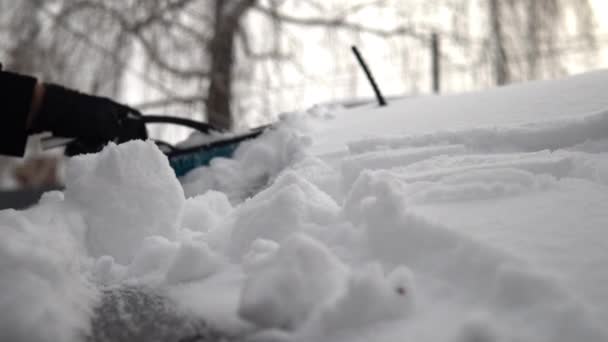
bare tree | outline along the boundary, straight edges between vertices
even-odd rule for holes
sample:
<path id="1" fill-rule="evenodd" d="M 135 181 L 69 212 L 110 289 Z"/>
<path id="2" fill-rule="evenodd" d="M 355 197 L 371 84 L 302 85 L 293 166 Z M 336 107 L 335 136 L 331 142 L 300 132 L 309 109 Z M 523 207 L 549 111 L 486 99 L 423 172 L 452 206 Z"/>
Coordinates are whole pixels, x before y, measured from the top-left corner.
<path id="1" fill-rule="evenodd" d="M 509 82 L 509 74 L 508 61 L 506 52 L 505 41 L 503 30 L 503 18 L 501 15 L 501 4 L 499 0 L 489 0 L 489 12 L 488 14 L 491 25 L 490 26 L 494 56 L 494 75 L 497 85 L 503 85 Z"/>
<path id="2" fill-rule="evenodd" d="M 304 72 L 293 56 L 299 52 L 297 37 L 285 35 L 286 27 L 318 28 L 338 37 L 344 32 L 349 32 L 348 36 L 366 34 L 384 38 L 399 36 L 423 37 L 409 23 L 387 28 L 352 18 L 367 8 L 391 8 L 388 0 L 334 4 L 330 10 L 323 1 L 255 0 L 136 0 L 111 2 L 100 0 L 24 0 L 15 6 L 13 31 L 18 38 L 9 54 L 12 68 L 19 71 L 40 74 L 45 78 L 91 92 L 114 96 L 122 92 L 126 75 L 135 76 L 153 89 L 149 94 L 151 100 L 139 105 L 146 110 L 175 108 L 204 113 L 209 122 L 222 129 L 233 126 L 235 106 L 241 99 L 241 85 L 253 82 L 257 65 L 271 65 L 269 78 L 281 78 L 283 64 Z M 255 30 L 260 21 L 273 27 L 267 37 L 271 44 L 260 44 L 260 32 Z M 284 9 L 303 7 L 310 9 L 311 16 L 297 15 Z M 3 6 L 11 6 L 11 0 L 0 0 Z M 257 15 L 258 23 L 246 19 L 252 15 Z M 34 56 L 44 56 L 44 60 L 37 60 Z M 240 95 L 234 98 L 237 87 Z M 133 59 L 140 61 L 133 66 Z"/>
<path id="3" fill-rule="evenodd" d="M 387 76 L 401 79 L 402 91 L 417 91 L 419 84 L 427 80 L 428 41 L 432 32 L 441 33 L 444 63 L 463 60 L 459 66 L 443 70 L 462 70 L 479 85 L 490 79 L 498 85 L 518 80 L 547 77 L 564 72 L 565 68 L 561 53 L 565 44 L 591 50 L 595 45 L 593 15 L 589 1 L 547 0 L 370 0 L 345 1 L 297 0 L 133 0 L 117 1 L 95 0 L 0 0 L 0 26 L 9 31 L 10 43 L 0 47 L 8 67 L 91 92 L 111 96 L 123 94 L 133 77 L 146 87 L 146 101 L 134 105 L 145 111 L 168 111 L 175 114 L 193 113 L 219 127 L 229 129 L 252 109 L 251 103 L 259 103 L 257 112 L 276 110 L 276 92 L 293 103 L 295 95 L 301 93 L 298 82 L 319 83 L 331 78 L 342 78 L 342 90 L 333 90 L 336 96 L 357 96 L 357 69 L 352 66 L 347 47 L 355 41 L 365 42 L 371 40 L 384 42 L 386 63 L 401 64 L 401 70 Z M 333 67 L 332 75 L 315 73 L 302 58 L 311 49 L 319 49 L 336 60 L 321 61 Z M 574 12 L 577 40 L 573 42 L 566 41 L 565 17 Z M 477 8 L 485 15 L 487 25 L 473 30 L 471 8 Z M 319 45 L 305 46 L 301 36 L 305 30 L 322 35 Z M 452 14 L 452 23 L 429 19 L 445 8 Z M 390 17 L 390 20 L 375 20 L 376 16 Z M 457 77 L 444 74 L 443 80 Z"/>
<path id="4" fill-rule="evenodd" d="M 98 0 L 62 0 L 54 16 L 55 23 L 64 27 L 75 24 L 79 26 L 75 31 L 93 32 L 84 37 L 76 37 L 103 45 L 107 61 L 112 61 L 116 68 L 116 75 L 125 72 L 130 54 L 125 52 L 137 47 L 143 52 L 144 58 L 150 62 L 150 69 L 145 71 L 146 76 L 167 81 L 165 87 L 157 92 L 155 100 L 142 104 L 142 108 L 158 108 L 170 106 L 185 106 L 204 111 L 209 122 L 220 128 L 230 128 L 233 124 L 235 83 L 247 82 L 247 69 L 252 70 L 259 63 L 293 63 L 293 51 L 281 44 L 281 31 L 286 25 L 365 33 L 382 37 L 403 35 L 416 36 L 416 32 L 408 25 L 401 25 L 387 29 L 366 24 L 348 18 L 369 6 L 386 6 L 386 1 L 365 2 L 354 5 L 346 4 L 331 13 L 337 13 L 330 17 L 321 11 L 313 17 L 294 16 L 283 11 L 283 7 L 293 6 L 294 1 L 219 0 L 210 1 L 192 0 L 164 0 L 136 1 L 131 4 L 109 3 Z M 246 17 L 254 12 L 264 21 L 271 23 L 274 44 L 261 49 L 252 45 L 252 28 Z M 95 22 L 95 18 L 119 32 L 106 42 L 105 33 L 95 33 L 88 23 Z M 322 2 L 310 1 L 310 6 L 322 8 Z M 171 91 L 177 87 L 180 91 Z"/>
<path id="5" fill-rule="evenodd" d="M 239 29 L 239 24 L 244 14 L 255 4 L 255 0 L 226 1 L 220 0 L 215 0 L 215 20 L 213 37 L 210 42 L 211 60 L 210 64 L 211 68 L 208 96 L 206 104 L 208 122 L 216 127 L 229 128 L 232 126 L 232 113 L 231 109 L 232 97 L 232 83 L 234 66 L 235 50 L 234 52 L 236 34 Z"/>
<path id="6" fill-rule="evenodd" d="M 495 83 L 501 85 L 509 82 L 515 78 L 520 80 L 533 79 L 559 75 L 565 73 L 564 58 L 563 54 L 569 51 L 584 49 L 589 51 L 589 55 L 593 55 L 596 49 L 594 17 L 589 0 L 572 1 L 564 0 L 488 0 L 487 4 L 489 28 L 487 34 L 491 47 Z M 567 15 L 575 20 L 575 32 L 569 32 Z M 566 38 L 574 36 L 575 42 Z"/>

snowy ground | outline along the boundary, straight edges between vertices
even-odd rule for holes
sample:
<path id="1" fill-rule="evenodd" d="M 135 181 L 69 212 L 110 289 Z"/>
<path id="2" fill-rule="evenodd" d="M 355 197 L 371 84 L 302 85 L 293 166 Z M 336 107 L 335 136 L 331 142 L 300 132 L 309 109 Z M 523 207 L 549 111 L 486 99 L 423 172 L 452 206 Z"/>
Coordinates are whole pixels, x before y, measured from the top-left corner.
<path id="1" fill-rule="evenodd" d="M 74 158 L 66 168 L 66 192 L 48 193 L 37 207 L 22 212 L 0 211 L 0 340 L 69 341 L 90 335 L 93 313 L 111 289 L 144 287 L 171 301 L 181 314 L 204 321 L 228 335 L 254 341 L 578 341 L 606 341 L 608 313 L 608 224 L 608 97 L 605 93 L 608 72 L 599 72 L 559 81 L 524 84 L 480 93 L 402 100 L 383 108 L 344 109 L 318 108 L 285 117 L 279 127 L 242 146 L 232 160 L 216 159 L 210 167 L 196 170 L 178 182 L 163 156 L 152 143 L 136 142 L 107 148 L 99 154 Z"/>

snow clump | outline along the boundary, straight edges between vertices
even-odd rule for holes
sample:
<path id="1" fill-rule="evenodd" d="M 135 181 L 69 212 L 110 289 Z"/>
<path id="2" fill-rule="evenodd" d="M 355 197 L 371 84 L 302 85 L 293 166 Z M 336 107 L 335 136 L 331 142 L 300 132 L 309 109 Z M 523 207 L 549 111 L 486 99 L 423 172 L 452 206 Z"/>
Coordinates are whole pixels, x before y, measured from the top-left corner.
<path id="1" fill-rule="evenodd" d="M 204 279 L 219 270 L 223 265 L 222 259 L 212 251 L 206 243 L 193 241 L 182 243 L 178 251 L 166 273 L 166 280 L 168 284 L 176 284 Z"/>
<path id="2" fill-rule="evenodd" d="M 202 194 L 187 199 L 185 203 L 182 220 L 181 227 L 200 232 L 207 232 L 212 230 L 221 224 L 226 217 L 234 210 L 225 194 L 221 192 L 211 190 Z"/>
<path id="3" fill-rule="evenodd" d="M 269 129 L 255 140 L 242 142 L 236 150 L 231 158 L 216 158 L 212 160 L 209 166 L 195 169 L 181 179 L 187 197 L 192 197 L 212 189 L 226 194 L 232 203 L 239 203 L 258 192 L 262 188 L 273 181 L 279 173 L 289 166 L 302 159 L 307 155 L 306 149 L 311 143 L 310 138 L 300 134 L 296 128 L 304 125 L 298 123 L 300 119 L 295 116 L 288 118 L 275 127 Z"/>
<path id="4" fill-rule="evenodd" d="M 86 235 L 88 251 L 94 257 L 109 255 L 122 264 L 128 264 L 133 258 L 136 250 L 146 237 L 157 235 L 170 240 L 175 239 L 185 199 L 183 190 L 168 162 L 167 158 L 155 145 L 152 141 L 132 141 L 119 146 L 111 144 L 98 154 L 85 155 L 72 158 L 68 163 L 66 170 L 66 200 L 77 205 L 82 212 L 88 228 Z"/>
<path id="5" fill-rule="evenodd" d="M 266 265 L 259 267 L 249 275 L 244 284 L 239 311 L 239 315 L 247 320 L 265 328 L 272 328 L 293 329 L 307 320 L 310 314 L 320 305 L 335 298 L 344 285 L 346 278 L 347 270 L 344 264 L 339 260 L 320 242 L 302 234 L 296 234 L 283 242 L 273 258 L 267 261 Z"/>
<path id="6" fill-rule="evenodd" d="M 408 268 L 401 266 L 392 271 L 388 276 L 384 275 L 381 265 L 377 264 L 371 264 L 358 271 L 354 271 L 350 276 L 345 290 L 333 305 L 329 305 L 318 317 L 318 322 L 321 326 L 320 331 L 327 336 L 343 331 L 352 330 L 362 326 L 384 321 L 402 319 L 414 312 L 416 298 L 413 275 Z"/>
<path id="7" fill-rule="evenodd" d="M 0 313 L 0 341 L 76 341 L 89 330 L 93 307 L 97 299 L 97 292 L 81 272 L 87 262 L 79 237 L 84 227 L 77 213 L 63 203 L 59 197 L 51 200 L 46 200 L 38 207 L 24 211 L 5 210 L 0 212 Z"/>
<path id="8" fill-rule="evenodd" d="M 286 171 L 268 188 L 243 204 L 235 213 L 235 221 L 230 242 L 230 255 L 238 260 L 247 250 L 253 241 L 260 238 L 280 242 L 291 234 L 338 222 L 340 211 L 338 204 L 327 194 L 293 171 Z"/>

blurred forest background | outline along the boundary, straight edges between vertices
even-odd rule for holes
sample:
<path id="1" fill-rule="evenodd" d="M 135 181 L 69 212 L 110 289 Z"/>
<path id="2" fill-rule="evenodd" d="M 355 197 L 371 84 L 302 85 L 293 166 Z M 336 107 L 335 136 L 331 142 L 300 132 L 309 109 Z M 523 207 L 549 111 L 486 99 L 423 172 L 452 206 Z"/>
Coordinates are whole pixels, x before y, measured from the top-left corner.
<path id="1" fill-rule="evenodd" d="M 185 116 L 208 121 L 220 127 L 255 125 L 274 120 L 278 113 L 301 109 L 314 104 L 370 98 L 371 91 L 350 50 L 351 45 L 360 46 L 386 95 L 413 96 L 432 92 L 431 45 L 433 33 L 439 40 L 440 92 L 460 92 L 533 79 L 548 79 L 605 66 L 602 47 L 606 39 L 599 14 L 606 7 L 601 0 L 256 0 L 0 0 L 0 59 L 7 69 L 35 75 L 45 80 L 60 83 L 91 93 L 113 97 L 148 113 Z"/>

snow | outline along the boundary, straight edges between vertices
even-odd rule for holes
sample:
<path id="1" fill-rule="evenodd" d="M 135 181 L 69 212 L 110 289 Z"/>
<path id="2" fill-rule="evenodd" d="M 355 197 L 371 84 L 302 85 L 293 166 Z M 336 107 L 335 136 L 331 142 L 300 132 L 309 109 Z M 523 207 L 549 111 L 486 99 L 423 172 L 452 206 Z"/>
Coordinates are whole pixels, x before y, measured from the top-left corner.
<path id="1" fill-rule="evenodd" d="M 258 326 L 266 328 L 274 328 L 293 329 L 304 323 L 317 306 L 334 299 L 341 288 L 345 287 L 346 268 L 323 244 L 305 235 L 297 234 L 286 239 L 277 252 L 262 265 L 258 264 L 248 276 L 244 284 L 239 311 L 240 316 Z"/>
<path id="2" fill-rule="evenodd" d="M 315 186 L 293 172 L 285 172 L 269 187 L 242 205 L 235 214 L 235 220 L 229 243 L 230 254 L 237 259 L 244 253 L 254 240 L 261 238 L 279 242 L 289 236 L 298 232 L 323 227 L 338 221 L 339 207 L 330 197 Z"/>
<path id="3" fill-rule="evenodd" d="M 151 282 L 162 277 L 167 271 L 172 260 L 176 257 L 179 246 L 178 244 L 163 237 L 159 236 L 151 236 L 144 239 L 137 249 L 133 259 L 128 265 L 126 277 L 133 279 L 144 278 L 144 282 Z"/>
<path id="4" fill-rule="evenodd" d="M 359 271 L 355 271 L 349 278 L 345 289 L 334 305 L 330 306 L 320 313 L 319 317 L 315 323 L 320 325 L 320 331 L 326 335 L 338 332 L 352 330 L 358 327 L 388 320 L 402 319 L 413 313 L 415 306 L 415 291 L 411 271 L 403 267 L 395 269 L 391 274 L 385 276 L 380 264 L 372 264 Z"/>
<path id="5" fill-rule="evenodd" d="M 62 194 L 54 193 L 47 195 L 38 207 L 22 212 L 10 210 L 1 211 L 0 220 L 0 230 L 2 234 L 0 241 L 0 309 L 2 313 L 0 321 L 0 340 L 9 341 L 74 341 L 77 335 L 86 333 L 89 325 L 88 318 L 96 301 L 96 292 L 81 271 L 82 242 L 79 238 L 84 227 L 76 212 L 62 204 Z M 65 224 L 70 224 L 70 229 L 65 229 Z"/>
<path id="6" fill-rule="evenodd" d="M 262 187 L 271 182 L 287 166 L 306 156 L 305 149 L 312 142 L 304 136 L 295 133 L 303 129 L 305 124 L 296 116 L 282 121 L 282 125 L 268 131 L 254 142 L 246 141 L 236 150 L 232 158 L 214 158 L 208 167 L 202 167 L 194 170 L 183 177 L 182 181 L 187 196 L 191 197 L 199 194 L 203 194 L 209 190 L 215 190 L 225 193 L 232 202 L 240 202 L 254 194 Z"/>
<path id="7" fill-rule="evenodd" d="M 224 193 L 210 190 L 202 194 L 187 199 L 184 205 L 181 226 L 194 231 L 203 232 L 209 231 L 217 227 L 233 210 L 228 198 Z"/>
<path id="8" fill-rule="evenodd" d="M 466 146 L 474 150 L 489 151 L 537 151 L 546 149 L 553 150 L 563 147 L 575 146 L 589 140 L 605 138 L 605 131 L 608 127 L 608 110 L 601 111 L 580 117 L 559 119 L 555 120 L 514 126 L 496 127 L 485 127 L 448 131 L 439 131 L 427 134 L 390 138 L 373 138 L 356 141 L 349 144 L 350 152 L 359 153 L 368 150 L 381 149 L 385 146 L 391 149 L 407 147 L 428 146 L 448 144 L 459 144 L 454 147 Z"/>
<path id="9" fill-rule="evenodd" d="M 0 340 L 74 341 L 86 334 L 101 290 L 118 286 L 144 285 L 170 297 L 185 313 L 205 320 L 232 336 L 241 336 L 251 341 L 562 341 L 606 341 L 608 313 L 608 234 L 608 98 L 603 96 L 608 72 L 597 72 L 558 81 L 521 84 L 484 92 L 395 101 L 385 108 L 369 107 L 351 110 L 321 107 L 287 116 L 260 137 L 242 144 L 233 159 L 218 159 L 177 181 L 162 153 L 150 141 L 107 146 L 101 153 L 73 158 L 66 169 L 66 191 L 47 193 L 38 205 L 25 211 L 0 211 Z"/>
<path id="10" fill-rule="evenodd" d="M 223 265 L 222 259 L 216 255 L 210 249 L 208 245 L 203 242 L 183 242 L 166 273 L 166 281 L 170 284 L 176 284 L 204 279 L 219 270 Z M 196 259 L 196 263 L 191 262 Z"/>
<path id="11" fill-rule="evenodd" d="M 402 138 L 407 135 L 427 136 L 439 131 L 469 130 L 482 127 L 500 129 L 506 125 L 527 125 L 533 123 L 540 123 L 558 119 L 575 118 L 599 112 L 608 108 L 608 99 L 605 95 L 605 86 L 607 70 L 570 77 L 566 80 L 532 82 L 465 94 L 451 94 L 439 96 L 428 96 L 414 99 L 410 98 L 391 102 L 389 106 L 381 108 L 372 107 L 334 112 L 330 124 L 320 124 L 318 133 L 314 135 L 312 150 L 317 155 L 343 152 L 349 144 L 369 138 L 376 139 L 384 137 Z"/>
<path id="12" fill-rule="evenodd" d="M 112 144 L 97 155 L 87 155 L 71 158 L 66 169 L 66 201 L 73 203 L 81 209 L 87 225 L 87 247 L 92 256 L 101 256 L 108 255 L 124 264 L 132 260 L 134 252 L 146 237 L 156 235 L 171 239 L 175 238 L 178 224 L 185 201 L 183 190 L 175 178 L 167 160 L 152 142 L 137 141 L 118 147 Z"/>

